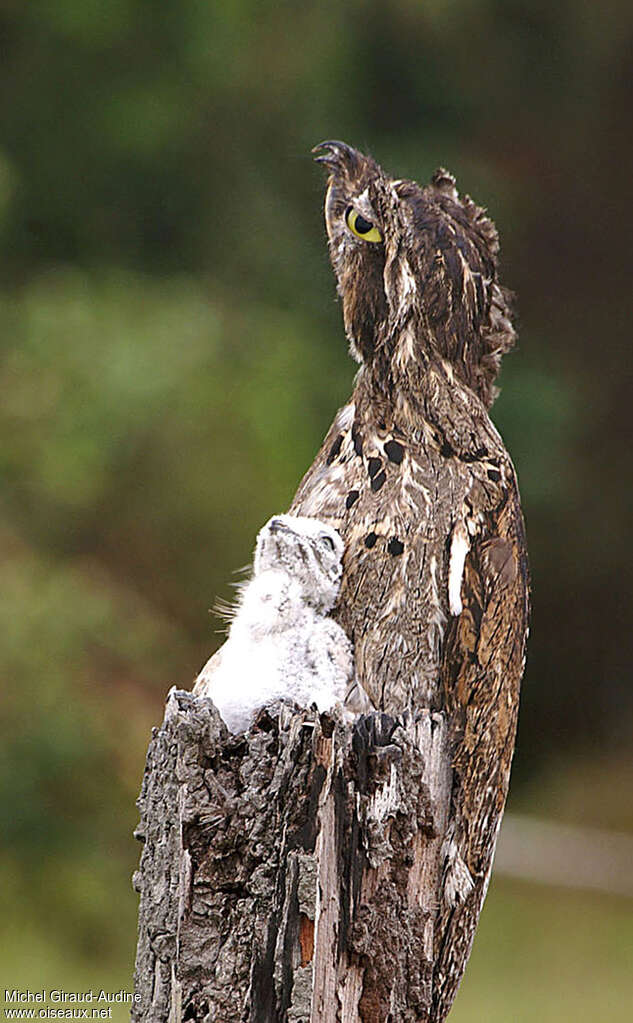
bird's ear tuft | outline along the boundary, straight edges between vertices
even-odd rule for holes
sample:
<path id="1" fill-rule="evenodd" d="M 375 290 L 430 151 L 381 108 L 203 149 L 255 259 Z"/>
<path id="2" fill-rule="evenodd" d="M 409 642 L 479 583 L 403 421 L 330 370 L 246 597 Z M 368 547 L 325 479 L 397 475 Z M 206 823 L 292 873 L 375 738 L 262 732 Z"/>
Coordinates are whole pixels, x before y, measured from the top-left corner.
<path id="1" fill-rule="evenodd" d="M 488 321 L 482 328 L 482 350 L 480 364 L 480 393 L 486 407 L 490 407 L 498 394 L 498 389 L 493 385 L 499 372 L 502 356 L 513 348 L 516 342 L 516 332 L 512 323 L 514 300 L 514 293 L 494 282 L 492 291 Z"/>
<path id="2" fill-rule="evenodd" d="M 486 209 L 477 205 L 469 195 L 465 195 L 462 200 L 462 204 L 471 222 L 485 242 L 487 246 L 490 256 L 496 265 L 499 249 L 499 237 L 495 224 L 488 215 Z"/>
<path id="3" fill-rule="evenodd" d="M 438 167 L 432 175 L 431 182 L 432 186 L 438 191 L 452 199 L 454 201 L 458 201 L 459 195 L 456 182 L 456 178 L 448 171 L 442 167 Z"/>

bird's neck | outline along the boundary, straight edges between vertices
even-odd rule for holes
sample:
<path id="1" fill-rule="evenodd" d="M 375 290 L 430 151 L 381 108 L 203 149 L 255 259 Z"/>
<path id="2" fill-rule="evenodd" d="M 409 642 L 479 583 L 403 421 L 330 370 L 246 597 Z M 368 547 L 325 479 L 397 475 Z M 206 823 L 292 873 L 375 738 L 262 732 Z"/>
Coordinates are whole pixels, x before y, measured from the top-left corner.
<path id="1" fill-rule="evenodd" d="M 431 345 L 413 347 L 406 338 L 400 346 L 383 355 L 378 351 L 374 359 L 362 367 L 357 377 L 354 400 L 363 418 L 372 422 L 379 428 L 392 430 L 403 436 L 420 437 L 424 434 L 434 436 L 441 450 L 447 454 L 468 452 L 480 433 L 489 423 L 487 412 L 480 399 L 460 378 L 450 363 L 443 359 Z"/>

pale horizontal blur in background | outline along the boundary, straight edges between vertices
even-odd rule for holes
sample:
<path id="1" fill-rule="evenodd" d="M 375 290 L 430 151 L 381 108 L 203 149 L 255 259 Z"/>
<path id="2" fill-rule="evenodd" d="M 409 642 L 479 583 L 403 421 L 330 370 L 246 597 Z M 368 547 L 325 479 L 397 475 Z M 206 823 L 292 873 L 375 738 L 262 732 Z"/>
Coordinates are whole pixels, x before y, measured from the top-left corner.
<path id="1" fill-rule="evenodd" d="M 630 355 L 633 144 L 633 8 L 628 0 L 552 4 L 539 0 L 354 0 L 348 4 L 193 0 L 38 0 L 4 5 L 0 14 L 0 345 L 2 489 L 0 499 L 2 865 L 1 982 L 7 986 L 130 989 L 137 903 L 129 881 L 140 851 L 131 838 L 147 742 L 172 682 L 186 687 L 221 638 L 209 609 L 218 597 L 230 600 L 233 571 L 249 561 L 257 528 L 286 506 L 353 380 L 321 226 L 322 175 L 308 155 L 316 141 L 337 137 L 370 151 L 390 172 L 424 181 L 439 163 L 456 173 L 460 187 L 488 207 L 501 232 L 503 279 L 518 295 L 520 344 L 507 358 L 493 415 L 517 464 L 527 521 L 535 606 L 510 803 L 518 821 L 536 820 L 524 834 L 528 858 L 499 864 L 454 1014 L 455 1023 L 628 1021 L 633 1000 L 633 900 L 622 891 L 515 865 L 548 861 L 547 827 L 557 824 L 582 836 L 597 829 L 633 835 L 630 424 L 633 396 Z"/>

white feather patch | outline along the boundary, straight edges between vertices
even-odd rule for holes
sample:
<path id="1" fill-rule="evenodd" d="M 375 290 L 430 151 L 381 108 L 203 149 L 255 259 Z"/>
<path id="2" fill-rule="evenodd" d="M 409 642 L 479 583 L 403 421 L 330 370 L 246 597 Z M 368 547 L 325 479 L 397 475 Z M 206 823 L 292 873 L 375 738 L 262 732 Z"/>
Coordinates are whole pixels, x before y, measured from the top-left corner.
<path id="1" fill-rule="evenodd" d="M 401 265 L 401 278 L 402 300 L 409 304 L 417 297 L 417 284 L 416 279 L 411 269 L 409 262 L 405 259 Z"/>
<path id="2" fill-rule="evenodd" d="M 429 598 L 432 609 L 433 609 L 430 617 L 429 642 L 429 647 L 432 659 L 436 661 L 439 656 L 439 648 L 443 638 L 446 619 L 439 596 L 439 589 L 437 579 L 437 559 L 433 554 L 430 564 L 430 589 Z"/>
<path id="3" fill-rule="evenodd" d="M 349 403 L 341 408 L 336 416 L 335 423 L 336 428 L 342 431 L 348 430 L 352 426 L 355 413 L 355 403 Z"/>
<path id="4" fill-rule="evenodd" d="M 409 325 L 402 333 L 401 337 L 398 344 L 395 357 L 399 368 L 404 371 L 409 363 L 413 361 L 415 357 L 415 338 L 412 329 Z"/>
<path id="5" fill-rule="evenodd" d="M 459 616 L 463 609 L 461 597 L 461 589 L 466 555 L 470 549 L 470 545 L 467 532 L 463 524 L 459 523 L 455 528 L 452 535 L 449 566 L 448 591 L 450 613 L 455 616 Z"/>

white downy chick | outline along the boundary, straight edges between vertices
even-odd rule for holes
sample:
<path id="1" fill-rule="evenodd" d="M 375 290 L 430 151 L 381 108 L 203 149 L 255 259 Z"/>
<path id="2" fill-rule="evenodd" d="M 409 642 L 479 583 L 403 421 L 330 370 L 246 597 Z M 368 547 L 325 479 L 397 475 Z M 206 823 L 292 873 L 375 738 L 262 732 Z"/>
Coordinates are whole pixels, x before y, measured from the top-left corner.
<path id="1" fill-rule="evenodd" d="M 231 624 L 227 641 L 207 663 L 196 680 L 194 694 L 211 698 L 231 732 L 241 732 L 249 727 L 259 709 L 284 697 L 306 708 L 315 703 L 320 711 L 328 710 L 352 689 L 354 671 L 352 646 L 342 628 L 326 615 L 333 607 L 339 591 L 342 572 L 343 540 L 334 528 L 313 518 L 279 515 L 269 520 L 258 535 L 254 558 L 252 579 L 244 586 Z"/>

